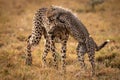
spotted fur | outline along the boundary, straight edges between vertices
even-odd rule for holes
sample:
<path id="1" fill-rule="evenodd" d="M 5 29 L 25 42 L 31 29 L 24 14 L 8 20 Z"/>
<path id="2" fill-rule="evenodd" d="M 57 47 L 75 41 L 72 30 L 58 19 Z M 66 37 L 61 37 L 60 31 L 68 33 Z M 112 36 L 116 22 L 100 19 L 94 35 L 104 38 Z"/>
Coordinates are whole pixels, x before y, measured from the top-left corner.
<path id="1" fill-rule="evenodd" d="M 78 59 L 80 61 L 81 65 L 81 67 L 84 67 L 85 66 L 84 59 L 84 54 L 87 53 L 88 53 L 89 59 L 92 66 L 92 73 L 95 74 L 95 60 L 94 62 L 95 51 L 98 51 L 104 47 L 109 41 L 105 41 L 104 43 L 99 46 L 98 47 L 96 43 L 90 35 L 88 31 L 84 25 L 82 23 L 72 12 L 68 10 L 57 6 L 53 6 L 53 8 L 52 6 L 49 12 L 49 16 L 48 17 L 50 21 L 51 19 L 50 24 L 58 25 L 62 25 L 60 26 L 64 25 L 64 26 L 67 30 L 69 32 L 69 36 L 70 35 L 78 41 L 78 45 L 77 49 Z M 49 29 L 55 29 L 53 28 L 58 27 L 56 26 Z M 54 20 L 53 18 L 54 16 Z M 63 28 L 62 26 L 61 28 Z"/>
<path id="2" fill-rule="evenodd" d="M 44 34 L 44 38 L 45 37 L 47 42 L 49 42 L 49 40 L 47 36 L 47 32 L 45 28 L 46 24 L 47 21 L 48 23 L 47 18 L 45 14 L 47 10 L 47 8 L 42 8 L 38 10 L 35 14 L 33 22 L 33 26 L 32 33 L 28 38 L 27 44 L 26 55 L 26 63 L 27 65 L 31 65 L 32 64 L 32 60 L 31 49 L 32 47 L 38 44 L 41 38 L 42 34 Z"/>
<path id="3" fill-rule="evenodd" d="M 49 27 L 50 29 L 50 26 L 54 26 L 52 25 L 50 25 L 49 22 L 51 20 L 48 20 L 47 15 L 47 13 L 48 9 L 46 8 L 42 8 L 38 10 L 35 14 L 33 21 L 33 26 L 32 33 L 28 38 L 27 44 L 26 55 L 26 63 L 27 65 L 31 65 L 32 63 L 32 59 L 31 48 L 34 46 L 38 45 L 40 40 L 43 34 L 44 36 L 44 37 L 46 40 L 45 48 L 42 58 L 44 65 L 46 62 L 46 57 L 49 51 L 53 52 L 52 53 L 53 58 L 54 57 L 55 66 L 57 67 L 56 56 L 55 43 L 60 43 L 62 44 L 62 48 L 61 49 L 62 55 L 65 55 L 66 49 L 66 45 L 68 38 L 69 37 L 68 32 L 65 28 L 60 28 L 63 26 L 57 25 L 59 26 L 55 25 L 57 26 L 56 29 L 52 30 L 52 28 L 50 31 Z"/>
<path id="4" fill-rule="evenodd" d="M 90 35 L 88 31 L 84 25 L 82 23 L 71 11 L 60 7 L 55 6 L 48 8 L 42 8 L 37 11 L 34 18 L 34 24 L 33 28 L 32 33 L 28 40 L 27 51 L 26 65 L 27 64 L 32 64 L 31 47 L 38 44 L 43 34 L 46 40 L 45 48 L 42 59 L 45 64 L 46 60 L 46 57 L 49 51 L 52 51 L 52 54 L 54 58 L 55 66 L 57 66 L 56 57 L 55 42 L 60 42 L 62 45 L 62 50 L 61 48 L 62 55 L 63 69 L 65 66 L 66 49 L 66 45 L 69 35 L 70 35 L 78 41 L 78 45 L 76 51 L 77 49 L 78 60 L 80 61 L 81 67 L 83 67 L 85 66 L 84 59 L 84 54 L 87 53 L 88 53 L 89 59 L 91 63 L 92 67 L 92 71 L 94 75 L 95 71 L 95 66 L 94 57 L 95 51 L 98 51 L 105 46 L 108 42 L 109 41 L 105 41 L 101 46 L 97 46 L 97 45 L 93 39 Z"/>

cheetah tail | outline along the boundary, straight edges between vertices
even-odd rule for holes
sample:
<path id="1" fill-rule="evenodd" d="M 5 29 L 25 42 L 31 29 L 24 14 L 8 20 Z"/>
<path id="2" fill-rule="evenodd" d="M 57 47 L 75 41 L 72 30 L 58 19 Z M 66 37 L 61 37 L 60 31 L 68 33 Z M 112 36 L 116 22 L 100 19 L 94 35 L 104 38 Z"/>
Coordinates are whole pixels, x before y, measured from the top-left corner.
<path id="1" fill-rule="evenodd" d="M 107 40 L 104 42 L 99 46 L 96 45 L 96 51 L 97 51 L 101 50 L 104 46 L 105 47 L 106 44 L 110 42 L 110 40 Z"/>

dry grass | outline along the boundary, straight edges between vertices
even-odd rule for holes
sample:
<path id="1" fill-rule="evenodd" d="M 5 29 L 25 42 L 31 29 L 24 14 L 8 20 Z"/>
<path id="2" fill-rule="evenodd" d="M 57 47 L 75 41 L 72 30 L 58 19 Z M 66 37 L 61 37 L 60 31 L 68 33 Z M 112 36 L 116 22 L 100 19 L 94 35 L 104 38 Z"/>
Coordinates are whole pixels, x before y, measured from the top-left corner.
<path id="1" fill-rule="evenodd" d="M 59 0 L 61 1 L 55 0 L 24 0 L 13 0 L 9 1 L 5 0 L 0 0 L 0 80 L 120 80 L 120 34 L 119 36 L 120 30 L 120 9 L 119 5 L 120 1 L 118 0 L 107 0 L 104 4 L 96 6 L 96 11 L 94 12 L 87 12 L 85 11 L 89 8 L 86 8 L 87 2 L 89 0 Z M 62 71 L 61 73 L 60 52 L 58 56 L 59 62 L 59 70 L 55 70 L 53 66 L 52 60 L 51 53 L 48 55 L 47 60 L 49 66 L 46 68 L 42 68 L 41 61 L 41 56 L 43 52 L 44 47 L 44 39 L 41 40 L 40 45 L 36 47 L 32 54 L 33 54 L 33 65 L 31 66 L 27 66 L 24 64 L 25 58 L 25 54 L 26 40 L 27 36 L 31 33 L 32 23 L 32 19 L 35 12 L 38 8 L 46 6 L 50 6 L 51 5 L 56 5 L 66 7 L 71 9 L 78 14 L 78 16 L 85 25 L 97 43 L 101 43 L 103 41 L 107 39 L 111 39 L 113 41 L 112 42 L 99 52 L 96 52 L 96 75 L 95 77 L 91 77 L 90 72 L 91 68 L 88 59 L 87 55 L 85 56 L 85 60 L 87 67 L 87 71 L 86 69 L 85 74 L 80 74 L 79 71 L 79 62 L 77 61 L 76 50 L 76 45 L 77 45 L 76 41 L 72 38 L 70 38 L 67 47 L 68 45 L 67 58 L 67 74 L 63 75 Z M 58 45 L 58 50 L 60 50 L 60 45 Z M 79 76 L 75 75 L 79 74 Z"/>

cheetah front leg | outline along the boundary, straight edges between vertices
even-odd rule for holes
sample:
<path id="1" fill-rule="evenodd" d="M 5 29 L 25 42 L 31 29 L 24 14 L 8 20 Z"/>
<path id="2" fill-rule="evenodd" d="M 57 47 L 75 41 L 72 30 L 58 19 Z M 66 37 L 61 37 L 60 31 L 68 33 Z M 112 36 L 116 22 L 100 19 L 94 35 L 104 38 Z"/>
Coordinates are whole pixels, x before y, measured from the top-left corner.
<path id="1" fill-rule="evenodd" d="M 51 36 L 50 38 L 50 46 L 53 58 L 54 62 L 54 65 L 56 69 L 58 69 L 57 56 L 57 54 L 55 48 L 55 43 L 53 39 L 52 38 Z"/>
<path id="2" fill-rule="evenodd" d="M 66 50 L 67 46 L 66 48 L 67 40 L 67 39 L 63 41 L 62 44 L 61 52 L 62 62 L 62 67 L 64 74 L 66 71 L 66 60 L 65 62 L 66 56 Z"/>
<path id="3" fill-rule="evenodd" d="M 45 49 L 42 57 L 43 65 L 44 67 L 48 66 L 46 64 L 46 57 L 48 53 L 50 50 L 50 43 L 49 39 L 46 39 Z"/>

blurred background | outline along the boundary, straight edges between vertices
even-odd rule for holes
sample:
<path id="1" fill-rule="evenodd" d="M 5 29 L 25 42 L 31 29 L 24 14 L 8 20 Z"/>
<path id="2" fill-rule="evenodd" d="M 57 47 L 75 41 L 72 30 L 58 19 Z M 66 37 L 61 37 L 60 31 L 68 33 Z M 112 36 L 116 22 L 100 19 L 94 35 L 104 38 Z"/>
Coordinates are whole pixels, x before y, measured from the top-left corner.
<path id="1" fill-rule="evenodd" d="M 48 68 L 42 68 L 42 63 L 41 58 L 44 48 L 44 37 L 40 42 L 40 43 L 35 49 L 32 54 L 33 56 L 33 65 L 31 66 L 26 66 L 24 62 L 25 62 L 25 55 L 26 41 L 27 37 L 31 34 L 32 28 L 32 21 L 35 11 L 40 8 L 44 7 L 48 7 L 52 5 L 61 6 L 69 9 L 76 13 L 78 17 L 86 27 L 98 45 L 102 43 L 104 41 L 108 39 L 112 40 L 111 41 L 105 48 L 95 54 L 96 66 L 96 76 L 92 79 L 95 80 L 120 80 L 120 0 L 0 0 L 0 80 L 62 80 L 61 68 L 60 55 L 60 49 L 61 45 L 57 44 L 55 44 L 59 46 L 57 47 L 59 66 L 59 70 L 55 70 L 53 66 L 51 52 L 47 57 Z M 67 46 L 67 60 L 66 58 L 67 65 L 67 69 L 66 80 L 77 80 L 81 79 L 83 80 L 87 80 L 91 79 L 90 73 L 91 69 L 90 63 L 87 55 L 85 55 L 85 60 L 87 67 L 86 73 L 82 76 L 77 76 L 75 75 L 79 72 L 80 66 L 78 60 L 77 62 L 76 47 L 77 43 L 74 39 L 70 37 Z"/>

